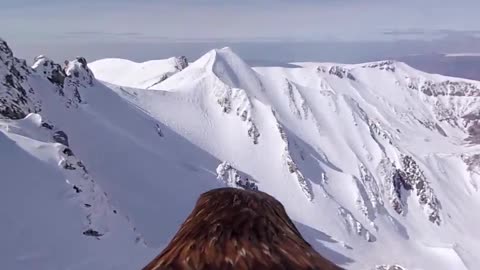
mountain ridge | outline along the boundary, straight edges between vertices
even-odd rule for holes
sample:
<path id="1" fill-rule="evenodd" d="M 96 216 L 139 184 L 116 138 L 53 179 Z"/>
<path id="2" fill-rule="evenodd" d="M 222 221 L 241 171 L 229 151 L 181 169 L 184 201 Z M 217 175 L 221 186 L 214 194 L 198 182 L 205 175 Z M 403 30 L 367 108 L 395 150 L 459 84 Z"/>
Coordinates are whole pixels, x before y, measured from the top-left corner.
<path id="1" fill-rule="evenodd" d="M 14 142 L 22 140 L 19 135 L 29 138 L 25 148 L 28 154 L 37 152 L 37 140 L 46 143 L 47 154 L 33 155 L 41 163 L 45 156 L 64 160 L 59 165 L 47 163 L 57 174 L 55 187 L 69 187 L 71 193 L 54 205 L 70 204 L 84 194 L 67 184 L 62 173 L 75 164 L 75 171 L 84 171 L 78 164 L 80 160 L 99 189 L 106 191 L 108 203 L 96 206 L 80 200 L 78 215 L 70 218 L 68 234 L 78 246 L 79 260 L 65 259 L 58 263 L 66 267 L 105 269 L 115 264 L 118 269 L 139 268 L 168 241 L 189 211 L 199 193 L 221 186 L 259 189 L 272 195 L 282 202 L 302 234 L 318 252 L 346 269 L 373 269 L 377 266 L 398 264 L 408 269 L 471 269 L 478 263 L 474 253 L 479 247 L 474 240 L 480 238 L 474 226 L 480 218 L 458 205 L 469 205 L 473 210 L 478 204 L 478 146 L 475 142 L 478 98 L 476 92 L 479 82 L 426 74 L 392 61 L 351 65 L 304 63 L 295 68 L 273 67 L 250 67 L 230 49 L 214 50 L 148 89 L 132 88 L 127 85 L 141 85 L 143 79 L 134 74 L 121 85 L 95 80 L 112 74 L 107 65 L 98 69 L 81 58 L 68 62 L 65 73 L 71 82 L 62 88 L 53 74 L 58 66 L 40 58 L 34 69 L 25 66 L 4 48 L 0 74 L 15 75 L 4 62 L 21 64 L 23 70 L 14 86 L 29 84 L 34 91 L 26 94 L 26 102 L 16 118 L 6 113 L 0 123 L 0 132 Z M 7 94 L 8 100 L 0 100 L 3 107 L 17 104 L 8 93 L 18 93 L 10 84 L 0 84 L 0 96 Z M 101 227 L 80 226 L 83 214 L 93 210 Z M 52 149 L 66 149 L 54 139 L 55 132 L 59 142 L 68 141 L 68 148 L 75 154 L 71 158 Z M 41 130 L 31 129 L 18 121 L 27 115 Z M 133 262 L 112 259 L 125 252 L 135 253 Z M 86 243 L 99 252 L 96 256 L 82 252 L 81 243 Z M 19 261 L 5 258 L 11 270 L 24 266 Z M 26 263 L 40 263 L 37 256 L 27 256 Z M 163 71 L 147 70 L 148 74 L 160 77 Z M 35 179 L 31 175 L 23 174 L 26 183 Z M 4 140 L 0 147 L 10 147 L 14 144 Z M 26 251 L 19 247 L 17 256 L 25 256 Z M 22 164 L 22 157 L 8 162 Z M 6 217 L 15 220 L 14 210 Z M 42 69 L 44 63 L 54 69 Z M 38 137 L 44 130 L 47 137 Z"/>

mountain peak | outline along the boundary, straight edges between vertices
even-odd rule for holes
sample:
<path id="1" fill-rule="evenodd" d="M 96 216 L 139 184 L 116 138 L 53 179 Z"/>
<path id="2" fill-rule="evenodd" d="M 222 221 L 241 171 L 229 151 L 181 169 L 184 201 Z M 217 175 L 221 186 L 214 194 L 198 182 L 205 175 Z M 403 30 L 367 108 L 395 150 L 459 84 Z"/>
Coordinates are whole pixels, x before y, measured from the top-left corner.
<path id="1" fill-rule="evenodd" d="M 5 61 L 8 57 L 9 58 L 13 57 L 13 53 L 7 43 L 7 42 L 0 38 L 0 60 L 1 60 Z"/>
<path id="2" fill-rule="evenodd" d="M 231 47 L 227 46 L 224 47 L 219 49 L 214 49 L 218 52 L 223 53 L 233 54 L 237 55 L 236 54 Z"/>
<path id="3" fill-rule="evenodd" d="M 93 87 L 95 80 L 93 73 L 89 68 L 86 59 L 82 57 L 78 57 L 74 60 L 70 61 L 65 61 L 64 66 L 56 63 L 44 55 L 40 55 L 34 59 L 34 63 L 32 69 L 34 70 L 52 83 L 57 86 L 56 92 L 67 99 L 67 106 L 69 106 L 84 102 L 83 97 L 82 99 L 80 88 Z"/>
<path id="4" fill-rule="evenodd" d="M 25 117 L 28 113 L 40 111 L 40 104 L 36 101 L 35 92 L 29 83 L 29 75 L 31 71 L 30 67 L 27 66 L 26 61 L 15 58 L 12 51 L 4 40 L 0 39 L 0 116 L 12 119 L 19 119 Z"/>
<path id="5" fill-rule="evenodd" d="M 257 76 L 257 72 L 251 68 L 248 64 L 229 47 L 223 47 L 225 48 L 211 50 L 192 65 L 202 66 L 212 73 L 225 84 L 233 88 L 239 88 L 245 90 L 248 94 L 256 97 L 260 96 L 263 89 L 262 83 Z"/>
<path id="6" fill-rule="evenodd" d="M 66 75 L 64 70 L 61 66 L 50 59 L 43 55 L 39 55 L 41 56 L 38 56 L 34 59 L 34 63 L 32 67 L 33 69 L 47 77 L 47 79 L 51 81 L 53 83 L 61 87 L 63 87 Z"/>
<path id="7" fill-rule="evenodd" d="M 84 57 L 77 57 L 75 60 L 71 61 L 65 61 L 65 71 L 66 75 L 76 81 L 80 84 L 86 87 L 91 86 L 93 86 L 95 77 L 94 78 L 93 72 L 89 69 L 87 61 Z"/>
<path id="8" fill-rule="evenodd" d="M 200 65 L 213 66 L 217 61 L 228 60 L 232 61 L 233 60 L 244 62 L 243 61 L 230 47 L 222 47 L 224 48 L 217 49 L 213 49 L 209 51 L 201 57 L 196 61 L 195 60 L 196 65 Z"/>

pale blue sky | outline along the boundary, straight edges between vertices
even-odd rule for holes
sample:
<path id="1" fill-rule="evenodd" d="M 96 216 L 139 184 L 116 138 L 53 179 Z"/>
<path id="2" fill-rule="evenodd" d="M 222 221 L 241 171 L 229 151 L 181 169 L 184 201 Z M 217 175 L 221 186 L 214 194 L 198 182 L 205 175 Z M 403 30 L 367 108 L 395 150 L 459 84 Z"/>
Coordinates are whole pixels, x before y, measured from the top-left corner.
<path id="1" fill-rule="evenodd" d="M 0 36 L 19 48 L 20 52 L 28 57 L 42 51 L 50 52 L 65 44 L 81 48 L 84 44 L 96 57 L 109 55 L 108 44 L 138 44 L 142 46 L 150 44 L 212 42 L 216 44 L 236 42 L 308 42 L 347 42 L 352 44 L 360 42 L 396 42 L 407 39 L 422 42 L 434 39 L 467 39 L 480 36 L 480 21 L 477 14 L 480 9 L 480 0 L 405 0 L 401 1 L 369 0 L 171 0 L 19 0 L 0 0 L 0 24 L 2 28 Z M 95 44 L 99 44 L 98 51 L 91 51 Z M 58 57 L 64 56 L 58 51 Z"/>

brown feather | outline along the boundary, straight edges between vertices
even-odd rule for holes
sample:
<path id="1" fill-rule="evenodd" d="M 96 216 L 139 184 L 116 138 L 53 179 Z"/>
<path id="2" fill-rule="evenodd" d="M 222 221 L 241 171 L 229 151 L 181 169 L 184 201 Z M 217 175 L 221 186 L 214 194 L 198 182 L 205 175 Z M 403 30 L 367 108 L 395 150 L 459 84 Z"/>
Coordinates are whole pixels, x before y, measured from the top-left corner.
<path id="1" fill-rule="evenodd" d="M 194 209 L 167 247 L 142 270 L 225 270 L 229 269 L 242 270 L 252 269 L 273 270 L 334 270 L 341 269 L 317 253 L 303 238 L 287 214 L 282 204 L 270 195 L 259 191 L 250 191 L 231 188 L 223 188 L 209 191 L 201 195 Z"/>

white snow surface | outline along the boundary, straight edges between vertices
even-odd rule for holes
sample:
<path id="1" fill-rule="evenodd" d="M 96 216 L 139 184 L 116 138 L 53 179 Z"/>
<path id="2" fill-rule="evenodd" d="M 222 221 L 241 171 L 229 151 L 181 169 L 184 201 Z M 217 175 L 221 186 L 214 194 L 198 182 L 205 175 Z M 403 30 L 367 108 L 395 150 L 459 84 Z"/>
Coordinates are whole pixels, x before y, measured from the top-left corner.
<path id="1" fill-rule="evenodd" d="M 199 195 L 212 188 L 235 185 L 231 178 L 249 178 L 261 190 L 274 196 L 281 201 L 305 238 L 323 255 L 347 269 L 373 269 L 381 265 L 400 265 L 406 269 L 475 269 L 480 263 L 480 238 L 479 223 L 480 149 L 474 133 L 480 100 L 480 82 L 423 73 L 401 63 L 389 61 L 352 65 L 325 63 L 295 63 L 296 68 L 274 67 L 252 68 L 228 48 L 211 51 L 182 70 L 177 70 L 159 83 L 157 79 L 172 70 L 168 60 L 136 64 L 122 60 L 102 60 L 88 65 L 96 78 L 91 85 L 75 84 L 81 101 L 72 103 L 41 73 L 33 70 L 27 75 L 29 84 L 35 91 L 31 100 L 40 100 L 41 108 L 19 120 L 0 118 L 0 169 L 3 187 L 0 192 L 0 260 L 4 269 L 140 269 L 166 245 L 190 211 Z M 53 138 L 60 130 L 68 137 L 68 146 Z M 8 71 L 0 63 L 0 75 Z"/>
<path id="2" fill-rule="evenodd" d="M 123 86 L 138 88 L 149 89 L 182 69 L 182 68 L 179 64 L 179 58 L 175 57 L 163 60 L 154 60 L 141 63 L 137 63 L 129 60 L 114 58 L 99 60 L 89 64 L 90 68 L 96 71 L 96 78 L 102 81 L 106 81 L 112 83 Z"/>

